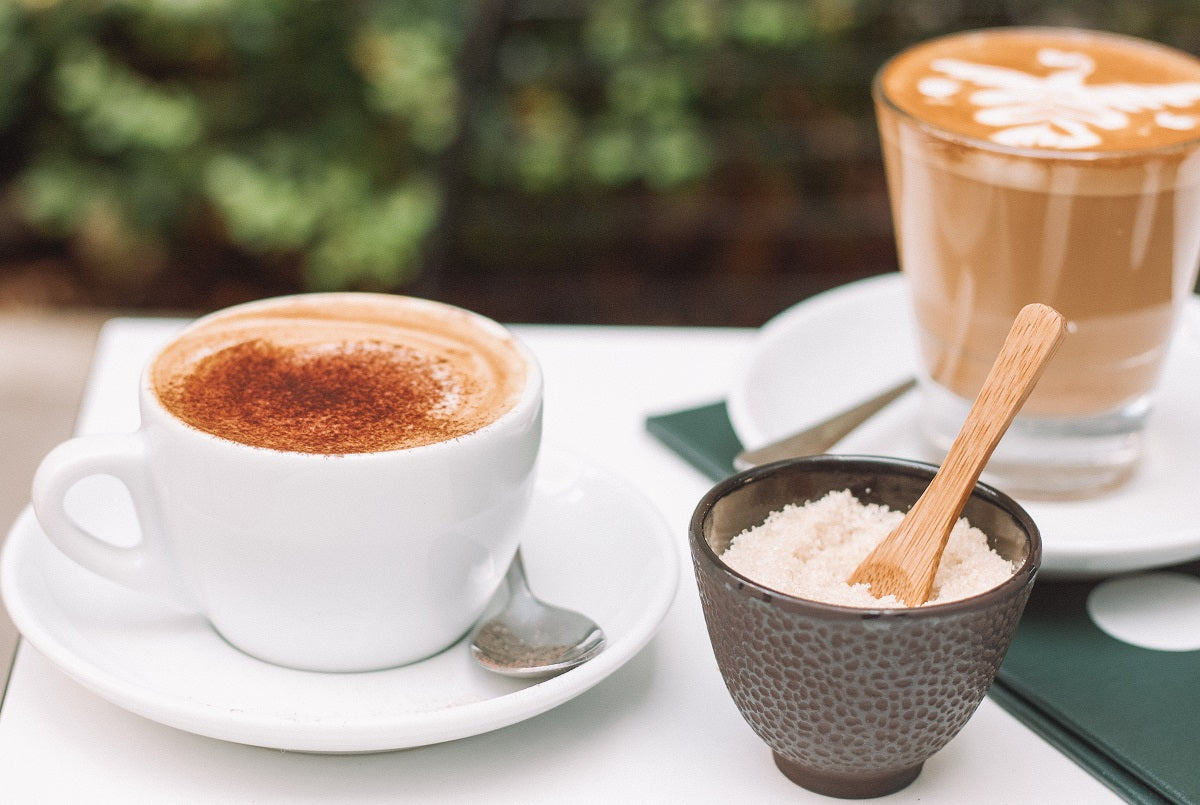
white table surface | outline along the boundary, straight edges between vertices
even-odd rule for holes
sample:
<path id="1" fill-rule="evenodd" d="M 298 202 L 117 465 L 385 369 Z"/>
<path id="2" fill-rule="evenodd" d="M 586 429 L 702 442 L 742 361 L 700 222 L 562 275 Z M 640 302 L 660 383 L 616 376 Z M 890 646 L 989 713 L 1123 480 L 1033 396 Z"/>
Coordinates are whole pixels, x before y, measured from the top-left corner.
<path id="1" fill-rule="evenodd" d="M 189 734 L 126 712 L 76 684 L 26 642 L 21 643 L 6 699 L 0 709 L 0 800 L 6 803 L 129 802 L 183 803 L 564 802 L 833 802 L 792 785 L 774 767 L 770 752 L 742 720 L 724 688 L 708 642 L 686 546 L 686 526 L 694 505 L 712 483 L 645 433 L 644 416 L 720 399 L 751 342 L 752 330 L 626 327 L 515 326 L 541 359 L 546 375 L 546 439 L 616 471 L 650 495 L 677 534 L 681 575 L 678 595 L 658 634 L 638 656 L 593 689 L 547 713 L 489 734 L 416 749 L 368 755 L 309 755 L 250 747 Z M 882 802 L 973 803 L 1120 802 L 1116 795 L 987 699 L 962 732 L 931 760 L 915 783 Z M 79 423 L 80 430 L 136 428 L 135 392 L 137 371 L 151 350 L 180 324 L 173 320 L 117 319 L 104 328 Z"/>

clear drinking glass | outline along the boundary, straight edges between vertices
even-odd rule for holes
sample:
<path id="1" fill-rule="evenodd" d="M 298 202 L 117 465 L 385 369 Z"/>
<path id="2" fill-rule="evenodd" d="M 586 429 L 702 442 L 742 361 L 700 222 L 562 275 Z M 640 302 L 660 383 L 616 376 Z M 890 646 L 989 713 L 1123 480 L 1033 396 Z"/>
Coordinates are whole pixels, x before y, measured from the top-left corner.
<path id="1" fill-rule="evenodd" d="M 1068 317 L 1070 333 L 989 464 L 989 478 L 1013 494 L 1043 499 L 1094 495 L 1125 481 L 1137 466 L 1155 387 L 1181 306 L 1193 289 L 1200 260 L 1200 60 L 1173 49 L 1124 36 L 1062 28 L 1003 28 L 954 34 L 917 45 L 892 58 L 878 73 L 873 89 L 902 271 L 914 306 L 922 362 L 922 433 L 935 452 L 945 453 L 1019 309 L 1032 301 L 1051 305 Z"/>

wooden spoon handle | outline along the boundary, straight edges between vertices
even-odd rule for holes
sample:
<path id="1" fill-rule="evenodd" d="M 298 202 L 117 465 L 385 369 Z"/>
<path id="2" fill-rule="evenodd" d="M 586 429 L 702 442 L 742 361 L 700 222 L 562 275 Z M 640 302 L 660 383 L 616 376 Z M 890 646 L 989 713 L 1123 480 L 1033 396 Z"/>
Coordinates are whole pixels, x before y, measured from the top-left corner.
<path id="1" fill-rule="evenodd" d="M 1039 379 L 1048 361 L 1067 331 L 1063 316 L 1046 305 L 1032 304 L 1022 308 L 958 434 L 930 484 L 894 532 L 881 542 L 850 576 L 849 583 L 869 583 L 876 598 L 893 594 L 910 606 L 918 606 L 928 599 L 946 542 L 990 456 Z"/>
<path id="2" fill-rule="evenodd" d="M 1034 303 L 1021 309 L 959 432 L 926 494 L 931 497 L 936 487 L 940 492 L 938 505 L 952 524 L 958 517 L 994 450 L 1040 378 L 1048 361 L 1066 333 L 1065 318 L 1050 306 Z"/>

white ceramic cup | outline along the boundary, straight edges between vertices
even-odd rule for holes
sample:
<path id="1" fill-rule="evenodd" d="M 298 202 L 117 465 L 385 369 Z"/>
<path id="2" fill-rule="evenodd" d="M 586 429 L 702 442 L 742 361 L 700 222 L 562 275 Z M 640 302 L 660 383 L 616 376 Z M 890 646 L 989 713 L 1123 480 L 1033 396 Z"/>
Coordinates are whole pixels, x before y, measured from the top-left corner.
<path id="1" fill-rule="evenodd" d="M 330 305 L 377 300 L 388 306 L 419 306 L 424 312 L 443 312 L 510 343 L 520 356 L 526 379 L 515 404 L 491 424 L 460 437 L 417 447 L 340 455 L 326 455 L 253 447 L 199 430 L 168 411 L 153 388 L 151 363 L 143 373 L 139 397 L 141 427 L 134 433 L 76 436 L 47 455 L 34 477 L 33 500 L 37 518 L 52 543 L 75 562 L 114 581 L 204 615 L 220 635 L 242 651 L 270 663 L 313 671 L 363 671 L 397 666 L 426 658 L 454 644 L 476 622 L 501 582 L 518 544 L 518 530 L 531 498 L 542 423 L 542 377 L 536 358 L 498 323 L 456 308 L 404 297 L 356 294 L 321 294 L 266 300 L 229 309 L 238 312 L 302 301 Z M 129 489 L 140 526 L 140 541 L 132 547 L 117 546 L 88 531 L 71 517 L 64 502 L 74 484 L 92 475 L 113 475 Z M 197 320 L 184 334 L 228 311 Z"/>

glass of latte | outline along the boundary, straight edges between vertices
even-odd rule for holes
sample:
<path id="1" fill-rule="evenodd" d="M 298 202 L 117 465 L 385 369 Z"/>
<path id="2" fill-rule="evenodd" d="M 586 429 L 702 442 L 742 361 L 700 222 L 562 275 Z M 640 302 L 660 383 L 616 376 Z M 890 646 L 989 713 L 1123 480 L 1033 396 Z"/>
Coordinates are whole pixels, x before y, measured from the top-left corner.
<path id="1" fill-rule="evenodd" d="M 1120 484 L 1137 469 L 1154 391 L 1181 307 L 1192 291 L 1200 261 L 1200 59 L 1160 45 L 1113 34 L 1059 28 L 1005 28 L 958 33 L 919 44 L 893 57 L 877 74 L 873 89 L 902 272 L 911 296 L 922 360 L 922 433 L 936 455 L 954 438 L 1018 309 L 1037 301 L 1058 308 L 1069 320 L 1069 335 L 988 465 L 989 477 L 1015 495 L 1050 499 L 1093 496 Z"/>
<path id="2" fill-rule="evenodd" d="M 516 551 L 520 526 L 531 499 L 541 436 L 543 382 L 536 358 L 501 325 L 459 308 L 410 297 L 345 293 L 300 295 L 250 303 L 200 318 L 163 347 L 145 369 L 139 391 L 141 426 L 135 433 L 85 434 L 56 447 L 34 475 L 34 510 L 49 540 L 75 562 L 111 580 L 203 616 L 227 642 L 258 659 L 284 666 L 322 672 L 367 671 L 411 663 L 448 648 L 468 631 L 497 590 Z M 131 545 L 109 543 L 72 518 L 66 499 L 73 485 L 93 475 L 112 475 L 128 488 L 142 533 Z"/>

